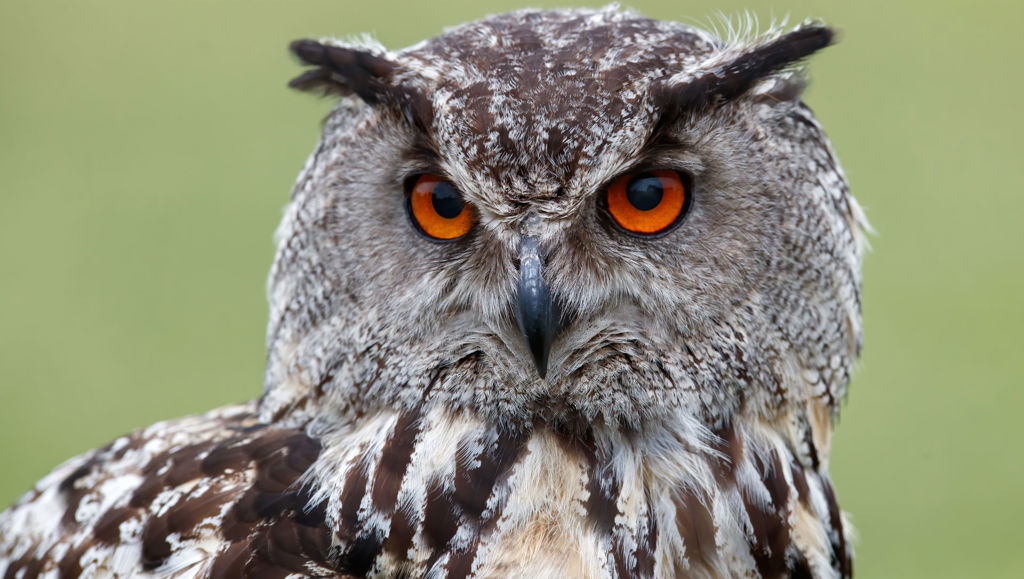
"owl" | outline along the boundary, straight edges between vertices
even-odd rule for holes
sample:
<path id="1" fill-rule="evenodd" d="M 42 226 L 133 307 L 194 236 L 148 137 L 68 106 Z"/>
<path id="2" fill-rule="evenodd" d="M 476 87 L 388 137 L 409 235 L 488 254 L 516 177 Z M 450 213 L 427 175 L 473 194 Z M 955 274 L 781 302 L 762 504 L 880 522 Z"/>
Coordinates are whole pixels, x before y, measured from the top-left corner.
<path id="1" fill-rule="evenodd" d="M 860 269 L 865 222 L 823 130 L 801 98 L 801 60 L 834 42 L 834 31 L 814 21 L 760 35 L 724 35 L 608 8 L 600 10 L 522 11 L 486 18 L 395 53 L 373 42 L 296 41 L 290 49 L 307 68 L 290 85 L 338 99 L 290 197 L 269 279 L 268 357 L 262 396 L 256 401 L 147 427 L 61 465 L 0 517 L 0 571 L 7 577 L 850 577 L 851 535 L 828 473 L 833 424 L 861 346 Z"/>

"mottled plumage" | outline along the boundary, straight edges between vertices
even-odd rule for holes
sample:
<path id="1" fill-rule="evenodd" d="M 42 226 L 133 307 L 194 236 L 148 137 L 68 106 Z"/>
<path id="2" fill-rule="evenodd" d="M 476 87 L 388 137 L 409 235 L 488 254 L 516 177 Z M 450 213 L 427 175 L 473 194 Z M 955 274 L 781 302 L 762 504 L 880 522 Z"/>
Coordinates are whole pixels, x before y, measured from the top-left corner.
<path id="1" fill-rule="evenodd" d="M 491 17 L 396 53 L 370 43 L 296 41 L 291 50 L 309 67 L 291 86 L 342 95 L 291 196 L 269 282 L 268 365 L 260 401 L 148 427 L 62 465 L 0 517 L 0 573 L 24 578 L 49 573 L 62 576 L 699 577 L 850 577 L 850 534 L 828 475 L 831 431 L 861 344 L 860 287 L 861 233 L 866 225 L 821 127 L 801 100 L 798 61 L 832 42 L 832 30 L 812 23 L 750 39 L 722 39 L 685 25 L 653 21 L 611 8 L 598 11 L 526 11 Z M 630 235 L 612 221 L 601 197 L 617 176 L 658 168 L 686 176 L 691 202 L 679 226 L 653 237 Z M 476 215 L 470 232 L 450 243 L 426 239 L 409 220 L 408 182 L 425 173 L 445 176 Z"/>

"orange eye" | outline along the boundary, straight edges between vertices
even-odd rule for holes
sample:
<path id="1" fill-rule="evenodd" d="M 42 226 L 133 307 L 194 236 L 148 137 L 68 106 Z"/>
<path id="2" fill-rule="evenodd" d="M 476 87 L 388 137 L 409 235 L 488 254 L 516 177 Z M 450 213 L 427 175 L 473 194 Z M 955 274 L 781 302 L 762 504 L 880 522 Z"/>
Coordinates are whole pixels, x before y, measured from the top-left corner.
<path id="1" fill-rule="evenodd" d="M 463 236 L 469 231 L 475 220 L 475 213 L 464 201 L 460 192 L 451 183 L 436 175 L 425 174 L 418 177 L 409 195 L 409 212 L 418 228 L 429 237 L 439 240 L 453 240 Z"/>
<path id="2" fill-rule="evenodd" d="M 679 223 L 689 204 L 689 196 L 680 174 L 672 170 L 655 170 L 655 171 L 632 173 L 624 175 L 615 180 L 608 189 L 606 201 L 608 211 L 616 223 L 624 230 L 637 235 L 650 236 L 666 233 L 675 225 Z"/>

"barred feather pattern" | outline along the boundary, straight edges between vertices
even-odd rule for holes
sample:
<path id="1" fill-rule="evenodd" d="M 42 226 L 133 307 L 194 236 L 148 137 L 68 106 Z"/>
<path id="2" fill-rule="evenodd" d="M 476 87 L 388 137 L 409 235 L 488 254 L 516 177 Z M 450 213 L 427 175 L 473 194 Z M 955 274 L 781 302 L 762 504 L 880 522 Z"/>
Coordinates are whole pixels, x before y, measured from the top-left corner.
<path id="1" fill-rule="evenodd" d="M 646 434 L 603 431 L 574 435 L 543 425 L 523 430 L 501 430 L 468 416 L 437 408 L 423 412 L 384 413 L 318 441 L 302 431 L 259 424 L 252 405 L 222 409 L 201 417 L 155 425 L 61 466 L 0 520 L 0 530 L 21 536 L 0 549 L 0 571 L 9 577 L 59 576 L 356 577 L 524 577 L 841 577 L 850 576 L 850 556 L 843 519 L 810 431 L 800 453 L 789 438 L 792 428 L 730 424 L 714 432 L 685 419 Z"/>

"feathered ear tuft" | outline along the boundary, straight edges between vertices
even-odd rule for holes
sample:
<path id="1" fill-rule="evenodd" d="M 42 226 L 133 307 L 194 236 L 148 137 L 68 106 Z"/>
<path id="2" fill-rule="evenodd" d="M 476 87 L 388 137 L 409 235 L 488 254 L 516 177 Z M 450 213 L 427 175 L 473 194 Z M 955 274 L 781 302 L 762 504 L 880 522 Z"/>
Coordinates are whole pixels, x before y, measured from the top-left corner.
<path id="1" fill-rule="evenodd" d="M 727 100 L 737 97 L 751 88 L 756 82 L 793 64 L 832 44 L 835 39 L 835 30 L 821 25 L 811 25 L 793 31 L 744 53 L 713 72 L 719 78 L 715 85 L 717 94 Z"/>
<path id="2" fill-rule="evenodd" d="M 356 95 L 369 104 L 374 105 L 386 100 L 390 97 L 393 90 L 391 82 L 399 66 L 393 62 L 383 57 L 353 48 L 330 45 L 311 40 L 298 40 L 290 44 L 290 50 L 302 63 L 313 67 L 290 81 L 289 86 L 304 91 L 322 90 L 325 94 Z"/>
<path id="3" fill-rule="evenodd" d="M 679 83 L 670 82 L 659 88 L 662 105 L 671 111 L 678 112 L 716 103 L 726 102 L 741 96 L 762 80 L 781 71 L 833 43 L 836 38 L 835 30 L 826 26 L 811 23 L 764 43 L 758 44 L 719 64 L 713 66 L 691 78 Z M 794 78 L 779 94 L 797 96 L 802 88 L 802 79 Z"/>

